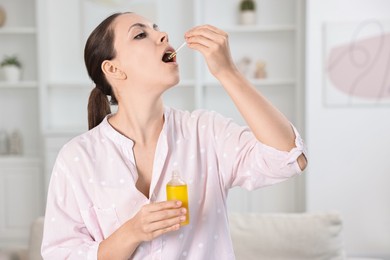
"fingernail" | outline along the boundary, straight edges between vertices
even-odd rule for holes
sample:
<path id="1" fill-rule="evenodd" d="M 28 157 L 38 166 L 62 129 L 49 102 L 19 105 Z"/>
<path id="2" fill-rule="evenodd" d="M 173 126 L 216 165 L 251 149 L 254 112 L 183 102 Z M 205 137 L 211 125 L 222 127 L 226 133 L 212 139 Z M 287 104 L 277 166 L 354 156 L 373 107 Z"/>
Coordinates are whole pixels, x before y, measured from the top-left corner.
<path id="1" fill-rule="evenodd" d="M 186 208 L 182 208 L 181 211 L 184 215 L 186 212 Z"/>
<path id="2" fill-rule="evenodd" d="M 187 216 L 181 216 L 180 219 L 181 221 L 185 221 L 186 217 Z"/>
<path id="3" fill-rule="evenodd" d="M 180 201 L 176 201 L 176 205 L 179 206 L 181 206 L 182 202 Z"/>

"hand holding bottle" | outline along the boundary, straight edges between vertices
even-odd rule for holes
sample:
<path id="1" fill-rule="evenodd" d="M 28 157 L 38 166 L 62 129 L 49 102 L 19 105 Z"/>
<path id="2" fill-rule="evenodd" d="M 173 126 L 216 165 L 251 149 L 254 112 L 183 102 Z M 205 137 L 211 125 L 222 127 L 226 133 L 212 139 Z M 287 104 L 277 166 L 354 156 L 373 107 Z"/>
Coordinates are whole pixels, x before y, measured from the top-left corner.
<path id="1" fill-rule="evenodd" d="M 173 201 L 165 201 L 154 203 L 144 205 L 133 218 L 130 219 L 106 239 L 100 243 L 98 253 L 99 257 L 103 259 L 129 259 L 141 242 L 150 241 L 166 233 L 180 229 L 180 223 L 186 220 L 186 216 L 187 210 L 182 207 L 182 202 L 177 200 Z M 118 248 L 123 249 L 122 251 L 118 250 L 113 253 L 113 248 Z"/>
<path id="2" fill-rule="evenodd" d="M 174 200 L 178 200 L 182 202 L 182 207 L 186 208 L 186 220 L 180 224 L 183 226 L 189 224 L 189 215 L 188 200 L 188 196 L 187 185 L 180 177 L 177 171 L 173 171 L 172 178 L 168 183 L 166 187 L 167 197 L 167 201 Z"/>
<path id="3" fill-rule="evenodd" d="M 132 224 L 132 231 L 137 234 L 137 237 L 142 241 L 149 241 L 165 233 L 176 230 L 180 229 L 180 224 L 186 221 L 185 216 L 187 212 L 182 202 L 177 200 L 173 201 L 167 201 L 155 203 L 148 204 L 142 207 L 141 209 L 130 221 Z"/>

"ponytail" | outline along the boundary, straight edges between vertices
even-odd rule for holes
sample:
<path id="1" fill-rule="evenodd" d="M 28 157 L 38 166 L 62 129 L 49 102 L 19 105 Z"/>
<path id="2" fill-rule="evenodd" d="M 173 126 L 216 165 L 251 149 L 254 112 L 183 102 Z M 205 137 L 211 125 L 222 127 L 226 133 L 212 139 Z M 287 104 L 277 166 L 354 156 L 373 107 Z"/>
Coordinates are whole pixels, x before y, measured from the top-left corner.
<path id="1" fill-rule="evenodd" d="M 88 126 L 90 130 L 102 122 L 106 115 L 111 113 L 110 103 L 107 96 L 111 96 L 111 105 L 117 105 L 117 100 L 111 85 L 107 80 L 101 68 L 102 61 L 115 59 L 116 53 L 114 47 L 114 31 L 112 27 L 113 22 L 121 13 L 115 13 L 103 20 L 93 31 L 87 40 L 84 51 L 84 57 L 85 63 L 89 76 L 96 85 L 94 89 L 91 92 L 88 102 Z"/>
<path id="2" fill-rule="evenodd" d="M 91 92 L 89 97 L 88 104 L 88 124 L 89 130 L 95 127 L 100 124 L 107 115 L 111 113 L 110 103 L 106 95 L 97 87 L 95 87 Z"/>

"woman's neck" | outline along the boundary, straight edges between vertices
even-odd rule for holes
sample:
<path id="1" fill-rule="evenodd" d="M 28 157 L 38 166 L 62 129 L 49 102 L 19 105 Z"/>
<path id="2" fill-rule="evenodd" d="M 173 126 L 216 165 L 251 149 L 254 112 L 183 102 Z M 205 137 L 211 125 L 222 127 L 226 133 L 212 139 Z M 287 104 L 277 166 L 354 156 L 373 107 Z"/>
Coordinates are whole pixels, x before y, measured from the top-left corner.
<path id="1" fill-rule="evenodd" d="M 117 113 L 116 113 L 111 117 L 109 119 L 110 124 L 118 131 L 132 140 L 137 144 L 144 146 L 157 141 L 163 126 L 164 120 L 164 107 L 161 98 L 152 102 L 144 103 L 137 102 L 125 104 L 119 104 Z"/>

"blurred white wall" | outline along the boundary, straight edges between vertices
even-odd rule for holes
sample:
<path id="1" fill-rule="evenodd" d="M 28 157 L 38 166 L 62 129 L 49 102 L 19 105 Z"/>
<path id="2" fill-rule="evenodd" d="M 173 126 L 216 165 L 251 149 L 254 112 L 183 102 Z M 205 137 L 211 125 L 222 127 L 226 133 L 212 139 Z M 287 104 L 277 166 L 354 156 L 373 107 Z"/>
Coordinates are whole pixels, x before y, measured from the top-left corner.
<path id="1" fill-rule="evenodd" d="M 352 50 L 352 56 L 343 58 L 358 59 L 359 73 L 346 69 L 342 72 L 345 78 L 363 81 L 373 73 L 378 73 L 365 87 L 375 88 L 375 83 L 382 82 L 383 95 L 390 92 L 390 42 L 389 37 L 390 1 L 384 0 L 307 0 L 306 79 L 306 132 L 310 158 L 307 179 L 307 210 L 312 211 L 334 209 L 340 211 L 344 219 L 344 233 L 346 250 L 350 255 L 371 256 L 379 256 L 390 260 L 390 102 L 379 102 L 379 99 L 366 102 L 356 98 L 338 99 L 343 93 L 335 91 L 336 96 L 329 96 L 329 81 L 325 72 L 327 61 L 324 57 L 329 43 L 343 37 L 357 39 L 360 33 L 365 34 L 371 28 L 363 28 L 369 20 L 379 22 L 382 32 L 388 37 L 381 38 L 384 42 L 376 46 L 374 51 L 366 49 Z M 346 22 L 358 25 L 356 31 L 342 33 L 337 37 Z M 330 22 L 334 25 L 329 27 Z"/>

